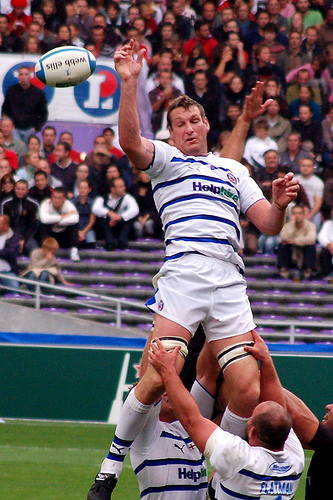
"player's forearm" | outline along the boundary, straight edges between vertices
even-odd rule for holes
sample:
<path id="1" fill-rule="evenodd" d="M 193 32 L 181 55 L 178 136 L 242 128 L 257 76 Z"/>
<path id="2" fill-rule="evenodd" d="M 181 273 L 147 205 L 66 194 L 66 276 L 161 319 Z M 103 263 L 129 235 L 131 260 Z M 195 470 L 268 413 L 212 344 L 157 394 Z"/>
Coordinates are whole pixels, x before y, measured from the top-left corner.
<path id="1" fill-rule="evenodd" d="M 293 427 L 297 435 L 303 444 L 308 444 L 313 438 L 318 429 L 319 424 L 319 420 L 317 418 L 305 404 L 301 399 L 291 392 L 285 389 L 284 388 L 284 393 L 286 401 L 288 411 L 293 421 Z"/>
<path id="2" fill-rule="evenodd" d="M 270 204 L 267 200 L 260 200 L 249 208 L 246 214 L 250 221 L 254 223 L 259 230 L 266 235 L 270 236 L 274 236 L 280 233 L 285 221 L 286 210 L 280 208 L 274 203 Z"/>
<path id="3" fill-rule="evenodd" d="M 181 382 L 181 380 L 174 370 L 172 371 L 165 371 L 162 375 L 166 391 L 170 402 L 176 416 L 193 441 L 201 452 L 205 451 L 205 446 L 208 438 L 212 432 L 214 432 L 216 425 L 202 416 L 194 399 Z"/>
<path id="4" fill-rule="evenodd" d="M 141 141 L 139 121 L 139 117 L 137 107 L 137 95 L 138 83 L 137 78 L 134 77 L 127 80 L 123 80 L 121 84 L 121 96 L 119 110 L 119 142 L 121 147 L 127 154 L 138 149 L 141 145 Z"/>
<path id="5" fill-rule="evenodd" d="M 277 373 L 271 356 L 268 356 L 265 360 L 261 362 L 260 371 L 260 401 L 274 401 L 285 407 L 286 407 L 285 397 L 284 395 L 283 388 Z"/>
<path id="6" fill-rule="evenodd" d="M 237 120 L 234 128 L 226 144 L 223 148 L 220 155 L 222 157 L 230 158 L 239 161 L 243 158 L 244 147 L 248 131 L 250 127 L 250 122 L 246 121 L 240 116 Z"/>

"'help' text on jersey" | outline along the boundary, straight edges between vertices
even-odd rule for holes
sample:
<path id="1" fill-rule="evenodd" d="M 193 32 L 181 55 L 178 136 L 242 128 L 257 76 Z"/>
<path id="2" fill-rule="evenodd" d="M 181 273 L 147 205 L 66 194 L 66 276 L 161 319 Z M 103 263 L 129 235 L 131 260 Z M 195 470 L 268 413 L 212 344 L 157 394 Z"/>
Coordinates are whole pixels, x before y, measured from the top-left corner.
<path id="1" fill-rule="evenodd" d="M 245 213 L 250 206 L 263 198 L 263 194 L 244 166 L 233 160 L 217 157 L 211 153 L 205 156 L 194 157 L 183 155 L 178 149 L 158 141 L 154 141 L 155 151 L 155 156 L 153 164 L 147 172 L 152 182 L 155 203 L 163 224 L 165 238 L 167 259 L 174 258 L 186 252 L 197 252 L 231 262 L 243 268 L 243 264 L 238 252 L 240 248 L 241 232 L 239 218 L 241 212 Z"/>

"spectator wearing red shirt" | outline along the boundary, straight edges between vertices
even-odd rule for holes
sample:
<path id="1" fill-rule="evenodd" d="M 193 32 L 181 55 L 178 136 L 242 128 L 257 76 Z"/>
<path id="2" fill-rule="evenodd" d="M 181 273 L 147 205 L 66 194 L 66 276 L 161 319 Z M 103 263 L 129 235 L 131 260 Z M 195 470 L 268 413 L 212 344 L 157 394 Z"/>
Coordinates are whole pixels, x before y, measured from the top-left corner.
<path id="1" fill-rule="evenodd" d="M 13 7 L 13 11 L 8 14 L 9 20 L 9 26 L 11 33 L 19 37 L 27 30 L 31 22 L 31 16 L 25 15 L 24 11 L 28 6 L 28 0 L 11 0 L 11 6 Z"/>
<path id="2" fill-rule="evenodd" d="M 209 22 L 199 19 L 194 23 L 195 36 L 191 38 L 186 42 L 184 44 L 183 48 L 183 52 L 185 59 L 185 67 L 187 66 L 188 60 L 193 49 L 198 45 L 203 47 L 206 56 L 210 65 L 213 63 L 212 53 L 214 49 L 218 42 L 214 39 L 209 29 Z"/>
<path id="3" fill-rule="evenodd" d="M 103 135 L 106 141 L 106 145 L 108 148 L 109 152 L 113 155 L 118 159 L 122 157 L 124 155 L 123 151 L 117 148 L 113 145 L 113 141 L 115 136 L 114 130 L 110 127 L 106 127 L 103 131 Z"/>
<path id="4" fill-rule="evenodd" d="M 65 142 L 70 145 L 71 150 L 70 151 L 69 157 L 71 161 L 77 164 L 81 163 L 81 157 L 80 152 L 72 149 L 73 145 L 73 136 L 70 131 L 65 131 L 63 132 L 62 132 L 59 138 L 59 143 L 61 142 Z M 50 164 L 54 163 L 56 161 L 55 154 L 52 152 L 49 156 L 48 160 Z"/>
<path id="5" fill-rule="evenodd" d="M 1 129 L 0 131 L 0 147 L 1 145 L 4 149 L 5 153 L 5 159 L 7 159 L 9 161 L 10 165 L 13 170 L 17 170 L 18 166 L 18 161 L 17 154 L 13 151 L 7 150 L 4 145 L 4 135 Z"/>

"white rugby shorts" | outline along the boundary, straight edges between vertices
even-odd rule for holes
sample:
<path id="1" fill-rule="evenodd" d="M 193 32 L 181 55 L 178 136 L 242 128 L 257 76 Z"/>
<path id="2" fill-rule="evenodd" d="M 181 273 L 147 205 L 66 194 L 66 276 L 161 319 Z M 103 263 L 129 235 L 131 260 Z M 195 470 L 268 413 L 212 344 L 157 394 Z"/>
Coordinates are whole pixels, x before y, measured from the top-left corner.
<path id="1" fill-rule="evenodd" d="M 212 257 L 188 253 L 178 259 L 165 262 L 159 272 L 153 279 L 153 284 L 156 290 L 155 294 L 146 304 L 150 310 L 183 326 L 193 335 L 201 322 L 208 342 L 226 338 L 246 333 L 255 328 L 249 300 L 246 294 L 246 281 L 235 265 Z"/>

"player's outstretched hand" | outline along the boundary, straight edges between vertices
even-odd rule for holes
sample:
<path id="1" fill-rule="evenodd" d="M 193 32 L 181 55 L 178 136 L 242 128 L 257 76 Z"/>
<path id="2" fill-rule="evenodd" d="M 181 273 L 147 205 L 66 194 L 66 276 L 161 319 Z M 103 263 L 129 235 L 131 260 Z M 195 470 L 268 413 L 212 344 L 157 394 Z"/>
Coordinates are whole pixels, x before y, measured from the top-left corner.
<path id="1" fill-rule="evenodd" d="M 180 346 L 175 347 L 172 352 L 167 352 L 164 348 L 162 342 L 156 337 L 151 344 L 151 348 L 148 354 L 149 361 L 155 369 L 161 376 L 164 380 L 169 374 L 173 373 L 177 373 L 176 368 L 176 362 Z"/>
<path id="2" fill-rule="evenodd" d="M 146 49 L 142 49 L 138 52 L 138 56 L 136 60 L 133 57 L 133 49 L 134 41 L 132 38 L 129 43 L 123 46 L 119 47 L 116 51 L 114 56 L 115 68 L 117 72 L 122 80 L 127 80 L 133 77 L 138 77 L 142 67 L 142 63 L 144 54 Z"/>
<path id="3" fill-rule="evenodd" d="M 259 81 L 258 81 L 252 89 L 250 94 L 246 96 L 242 113 L 243 120 L 250 123 L 254 120 L 260 116 L 265 112 L 267 108 L 273 101 L 272 99 L 267 99 L 263 104 L 264 83 Z"/>
<path id="4" fill-rule="evenodd" d="M 277 205 L 281 209 L 286 208 L 290 202 L 296 199 L 299 189 L 299 180 L 294 178 L 294 173 L 289 172 L 282 178 L 275 179 L 272 184 L 272 196 L 273 204 Z"/>
<path id="5" fill-rule="evenodd" d="M 251 354 L 258 360 L 262 362 L 267 362 L 270 358 L 270 354 L 267 345 L 260 335 L 254 330 L 252 332 L 254 342 L 255 342 L 253 346 L 245 346 L 244 349 Z"/>

